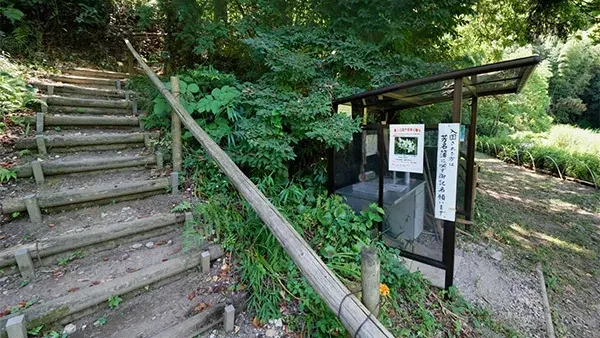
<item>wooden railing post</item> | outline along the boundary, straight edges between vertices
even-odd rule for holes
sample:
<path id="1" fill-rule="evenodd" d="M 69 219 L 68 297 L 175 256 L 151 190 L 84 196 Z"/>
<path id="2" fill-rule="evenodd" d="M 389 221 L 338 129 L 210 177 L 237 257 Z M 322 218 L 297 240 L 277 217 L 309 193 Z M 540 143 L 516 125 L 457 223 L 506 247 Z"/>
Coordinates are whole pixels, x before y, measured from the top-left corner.
<path id="1" fill-rule="evenodd" d="M 178 172 L 182 170 L 182 155 L 181 132 L 181 123 L 179 118 L 176 113 L 175 109 L 172 109 L 171 116 L 171 121 L 172 129 L 171 127 L 172 143 L 172 150 L 173 170 Z M 170 78 L 171 87 L 171 91 L 174 97 L 179 101 L 180 91 L 180 85 L 179 78 L 174 76 Z"/>
<path id="2" fill-rule="evenodd" d="M 380 281 L 380 263 L 378 258 L 376 249 L 371 247 L 363 247 L 361 254 L 361 271 L 362 293 L 362 302 L 371 313 L 377 318 L 379 314 L 380 290 L 379 291 Z"/>

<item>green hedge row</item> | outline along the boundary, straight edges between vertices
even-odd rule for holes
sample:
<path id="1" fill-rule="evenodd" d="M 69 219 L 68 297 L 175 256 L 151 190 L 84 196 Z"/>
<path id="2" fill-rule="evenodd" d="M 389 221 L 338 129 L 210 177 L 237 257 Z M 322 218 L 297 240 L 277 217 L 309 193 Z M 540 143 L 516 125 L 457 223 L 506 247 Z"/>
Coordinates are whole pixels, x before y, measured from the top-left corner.
<path id="1" fill-rule="evenodd" d="M 498 158 L 507 162 L 523 165 L 532 166 L 532 157 L 536 169 L 542 169 L 554 173 L 563 175 L 592 183 L 596 182 L 600 187 L 600 156 L 590 153 L 584 153 L 576 151 L 571 151 L 562 147 L 538 143 L 531 140 L 516 139 L 508 138 L 494 138 L 482 137 L 477 140 L 477 150 Z"/>

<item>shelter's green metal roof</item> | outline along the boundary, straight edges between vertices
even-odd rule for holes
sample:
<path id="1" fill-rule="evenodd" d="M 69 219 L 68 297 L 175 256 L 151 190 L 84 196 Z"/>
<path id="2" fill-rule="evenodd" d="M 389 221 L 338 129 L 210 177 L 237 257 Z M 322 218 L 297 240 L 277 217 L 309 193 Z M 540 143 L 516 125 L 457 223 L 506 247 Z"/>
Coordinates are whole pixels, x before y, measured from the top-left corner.
<path id="1" fill-rule="evenodd" d="M 463 69 L 412 80 L 334 100 L 333 105 L 350 104 L 358 108 L 367 108 L 369 112 L 394 111 L 448 101 L 452 101 L 454 89 L 454 79 L 463 78 L 462 98 L 479 97 L 494 95 L 516 93 L 520 91 L 535 67 L 542 60 L 538 55 L 530 57 L 522 58 Z"/>

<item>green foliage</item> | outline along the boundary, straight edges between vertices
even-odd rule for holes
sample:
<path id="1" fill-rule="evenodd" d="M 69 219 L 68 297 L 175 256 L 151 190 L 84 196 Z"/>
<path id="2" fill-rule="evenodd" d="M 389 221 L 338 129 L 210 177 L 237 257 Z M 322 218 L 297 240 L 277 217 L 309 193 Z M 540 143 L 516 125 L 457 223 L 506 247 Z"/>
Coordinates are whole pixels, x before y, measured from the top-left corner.
<path id="1" fill-rule="evenodd" d="M 16 172 L 5 168 L 0 167 L 0 183 L 5 183 L 11 180 L 12 179 L 16 180 L 17 176 Z"/>
<path id="2" fill-rule="evenodd" d="M 600 73 L 600 48 L 592 43 L 585 31 L 572 36 L 564 43 L 554 39 L 547 39 L 544 44 L 540 46 L 540 52 L 547 56 L 551 63 L 554 75 L 550 81 L 550 92 L 552 97 L 551 112 L 559 123 L 575 123 L 588 108 L 582 99 L 593 77 Z"/>
<path id="3" fill-rule="evenodd" d="M 123 299 L 118 296 L 109 296 L 108 301 L 107 299 L 108 305 L 108 307 L 111 309 L 117 309 L 122 301 L 122 300 Z"/>
<path id="4" fill-rule="evenodd" d="M 28 335 L 37 336 L 39 335 L 44 327 L 44 325 L 40 325 L 27 331 L 27 333 Z"/>
<path id="5" fill-rule="evenodd" d="M 546 110 L 550 103 L 550 98 L 548 94 L 548 82 L 552 75 L 547 62 L 541 62 L 530 76 L 521 93 L 514 95 L 506 95 L 490 97 L 486 97 L 479 100 L 478 110 L 477 131 L 478 135 L 497 136 L 505 136 L 515 132 L 522 131 L 544 132 L 550 129 L 552 121 Z M 530 55 L 531 51 L 529 48 L 523 48 L 507 56 L 507 58 L 512 58 Z"/>
<path id="6" fill-rule="evenodd" d="M 595 181 L 600 182 L 600 137 L 598 132 L 565 125 L 559 125 L 552 128 L 549 132 L 537 134 L 531 133 L 520 133 L 510 136 L 495 138 L 489 138 L 483 137 L 479 138 L 479 149 L 505 160 L 517 163 L 517 150 L 519 154 L 519 163 L 532 166 L 530 156 L 524 152 L 529 151 L 534 158 L 536 168 L 543 169 L 558 174 L 553 159 L 559 167 L 562 174 L 591 182 Z"/>
<path id="7" fill-rule="evenodd" d="M 58 259 L 58 265 L 63 266 L 67 265 L 71 262 L 77 259 L 81 259 L 85 258 L 86 254 L 86 253 L 80 250 L 79 250 L 72 253 L 65 257 L 61 258 Z"/>
<path id="8" fill-rule="evenodd" d="M 107 321 L 104 316 L 103 316 L 99 318 L 93 323 L 94 327 L 100 327 L 106 324 L 107 322 Z"/>
<path id="9" fill-rule="evenodd" d="M 188 211 L 192 209 L 192 205 L 189 201 L 185 200 L 187 201 L 183 201 L 176 206 L 170 211 L 174 212 L 181 212 Z"/>
<path id="10" fill-rule="evenodd" d="M 24 109 L 26 105 L 34 101 L 34 91 L 32 87 L 28 86 L 23 77 L 22 73 L 17 65 L 11 62 L 8 58 L 3 55 L 0 55 L 0 118 L 4 120 L 6 116 L 17 111 Z"/>

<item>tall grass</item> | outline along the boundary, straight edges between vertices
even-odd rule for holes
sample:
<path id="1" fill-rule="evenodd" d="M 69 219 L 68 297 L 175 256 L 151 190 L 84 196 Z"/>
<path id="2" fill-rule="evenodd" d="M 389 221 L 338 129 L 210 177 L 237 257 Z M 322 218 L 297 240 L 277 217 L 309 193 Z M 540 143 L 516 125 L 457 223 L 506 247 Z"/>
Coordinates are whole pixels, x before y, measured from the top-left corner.
<path id="1" fill-rule="evenodd" d="M 568 125 L 557 125 L 552 127 L 550 131 L 543 133 L 521 132 L 510 136 L 493 138 L 487 137 L 478 138 L 478 149 L 510 162 L 532 165 L 528 152 L 533 156 L 535 167 L 557 173 L 557 164 L 561 174 L 582 180 L 592 182 L 596 180 L 600 185 L 600 134 L 597 130 L 583 129 Z"/>

